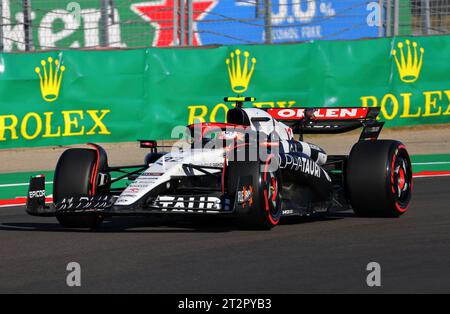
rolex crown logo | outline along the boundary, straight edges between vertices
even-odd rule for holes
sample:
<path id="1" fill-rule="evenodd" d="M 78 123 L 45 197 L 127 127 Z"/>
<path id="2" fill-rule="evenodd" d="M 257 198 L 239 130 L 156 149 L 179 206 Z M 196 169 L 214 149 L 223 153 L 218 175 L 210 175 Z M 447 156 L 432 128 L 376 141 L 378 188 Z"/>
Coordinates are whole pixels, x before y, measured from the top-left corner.
<path id="1" fill-rule="evenodd" d="M 50 57 L 46 60 L 42 60 L 41 63 L 42 69 L 36 66 L 35 71 L 38 75 L 40 79 L 40 87 L 42 96 L 45 101 L 49 102 L 53 102 L 58 98 L 62 79 L 63 73 L 65 70 L 65 66 L 59 64 L 59 60 L 54 60 Z"/>
<path id="2" fill-rule="evenodd" d="M 412 42 L 412 48 L 411 45 L 411 41 L 406 39 L 405 43 L 399 42 L 397 46 L 398 50 L 392 50 L 392 54 L 394 57 L 399 72 L 400 78 L 403 82 L 408 83 L 412 83 L 418 80 L 422 68 L 423 62 L 423 56 L 426 49 L 422 48 L 418 49 L 418 45 L 416 42 Z M 406 43 L 406 52 L 405 49 L 405 45 Z"/>
<path id="3" fill-rule="evenodd" d="M 250 61 L 250 53 L 246 51 L 243 53 L 244 59 L 243 61 L 241 55 L 242 54 L 240 50 L 235 50 L 235 52 L 231 52 L 230 57 L 226 59 L 230 81 L 232 89 L 236 93 L 241 94 L 247 91 L 248 87 L 254 71 L 256 62 L 256 58 L 252 58 Z M 249 64 L 251 60 L 251 65 Z"/>

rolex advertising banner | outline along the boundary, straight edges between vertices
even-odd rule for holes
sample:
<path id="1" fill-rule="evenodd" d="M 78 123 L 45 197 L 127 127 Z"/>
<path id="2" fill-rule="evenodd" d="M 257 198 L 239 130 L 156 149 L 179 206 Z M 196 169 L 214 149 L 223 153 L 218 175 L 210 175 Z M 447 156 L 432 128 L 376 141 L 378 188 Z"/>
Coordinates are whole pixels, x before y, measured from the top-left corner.
<path id="1" fill-rule="evenodd" d="M 226 112 L 232 106 L 223 102 L 223 97 L 241 94 L 258 98 L 252 105 L 260 107 L 321 107 L 348 106 L 381 107 L 381 119 L 387 121 L 387 126 L 407 126 L 450 122 L 450 66 L 447 61 L 450 55 L 450 36 L 439 36 L 355 41 L 324 41 L 301 44 L 233 46 L 197 49 L 169 49 L 153 48 L 137 50 L 97 51 L 58 51 L 25 54 L 11 53 L 0 54 L 0 148 L 61 145 L 90 142 L 116 142 L 140 139 L 170 139 L 173 127 L 200 121 L 224 121 Z"/>

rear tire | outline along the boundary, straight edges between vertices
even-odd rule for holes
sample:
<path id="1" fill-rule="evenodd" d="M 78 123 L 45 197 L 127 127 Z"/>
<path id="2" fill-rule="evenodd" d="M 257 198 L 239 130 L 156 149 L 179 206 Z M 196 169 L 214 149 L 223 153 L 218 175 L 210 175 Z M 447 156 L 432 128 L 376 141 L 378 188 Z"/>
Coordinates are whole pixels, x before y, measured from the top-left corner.
<path id="1" fill-rule="evenodd" d="M 60 158 L 56 167 L 54 178 L 54 190 L 53 195 L 54 199 L 54 203 L 58 203 L 62 202 L 64 198 L 75 196 L 91 196 L 93 189 L 91 179 L 96 166 L 97 159 L 97 155 L 95 151 L 90 149 L 69 149 L 64 152 Z M 91 229 L 96 228 L 102 223 L 103 217 L 98 214 L 65 214 L 57 214 L 57 220 L 63 227 L 70 228 L 87 228 Z"/>
<path id="2" fill-rule="evenodd" d="M 350 154 L 346 172 L 346 184 L 349 199 L 356 215 L 366 217 L 398 217 L 404 214 L 408 209 L 411 200 L 413 185 L 412 168 L 409 155 L 404 145 L 398 141 L 386 140 L 377 140 L 375 141 L 366 141 L 355 144 Z"/>

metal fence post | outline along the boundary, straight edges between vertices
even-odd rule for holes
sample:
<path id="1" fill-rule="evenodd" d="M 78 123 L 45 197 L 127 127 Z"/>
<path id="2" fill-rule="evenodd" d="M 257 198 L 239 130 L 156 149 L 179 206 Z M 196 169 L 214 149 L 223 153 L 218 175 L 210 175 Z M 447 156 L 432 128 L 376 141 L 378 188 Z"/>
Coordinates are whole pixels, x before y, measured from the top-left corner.
<path id="1" fill-rule="evenodd" d="M 180 29 L 181 33 L 180 40 L 182 46 L 185 46 L 186 44 L 186 4 L 184 0 L 181 0 L 180 3 Z"/>
<path id="2" fill-rule="evenodd" d="M 173 46 L 178 46 L 179 44 L 178 27 L 179 19 L 178 21 L 179 13 L 179 0 L 174 0 L 173 9 Z"/>
<path id="3" fill-rule="evenodd" d="M 32 41 L 32 35 L 31 14 L 31 7 L 30 0 L 23 0 L 23 5 L 24 25 L 24 30 L 25 50 L 27 51 L 31 51 L 33 46 Z"/>
<path id="4" fill-rule="evenodd" d="M 399 35 L 400 13 L 400 5 L 399 1 L 401 0 L 394 0 L 394 36 L 398 36 Z"/>
<path id="5" fill-rule="evenodd" d="M 108 47 L 109 46 L 108 25 L 108 1 L 106 0 L 100 0 L 101 19 L 100 36 L 100 46 L 104 47 Z"/>
<path id="6" fill-rule="evenodd" d="M 260 0 L 255 0 L 255 18 L 258 19 L 262 16 L 261 11 L 262 11 L 261 9 L 261 5 Z"/>
<path id="7" fill-rule="evenodd" d="M 392 27 L 391 29 L 392 23 L 392 0 L 387 0 L 385 1 L 386 5 L 386 35 L 387 37 L 391 37 L 392 35 Z"/>
<path id="8" fill-rule="evenodd" d="M 193 4 L 192 0 L 187 0 L 187 28 L 188 44 L 189 46 L 193 46 L 194 41 L 193 22 Z"/>
<path id="9" fill-rule="evenodd" d="M 264 20 L 265 28 L 265 43 L 267 44 L 271 44 L 272 42 L 272 15 L 271 0 L 264 0 L 264 4 L 265 8 L 264 12 L 265 12 Z"/>
<path id="10" fill-rule="evenodd" d="M 3 24 L 3 2 L 4 1 L 0 0 L 0 52 L 3 52 L 4 48 Z"/>
<path id="11" fill-rule="evenodd" d="M 431 33 L 431 25 L 430 6 L 430 0 L 422 0 L 422 6 L 421 4 L 422 9 L 423 19 L 423 33 L 427 35 L 430 35 Z"/>

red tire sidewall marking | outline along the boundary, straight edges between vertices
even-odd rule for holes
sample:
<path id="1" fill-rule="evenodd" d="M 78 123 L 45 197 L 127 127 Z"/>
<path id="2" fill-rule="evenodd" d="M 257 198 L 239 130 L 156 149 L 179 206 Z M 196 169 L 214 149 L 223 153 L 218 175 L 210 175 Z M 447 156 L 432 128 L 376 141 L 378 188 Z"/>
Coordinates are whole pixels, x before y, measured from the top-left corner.
<path id="1" fill-rule="evenodd" d="M 224 163 L 222 173 L 222 181 L 221 179 L 222 187 L 222 194 L 225 194 L 225 177 L 226 173 L 227 159 L 228 158 L 224 157 Z"/>
<path id="2" fill-rule="evenodd" d="M 91 183 L 91 185 L 90 196 L 94 196 L 96 192 L 96 180 L 98 173 L 99 164 L 100 158 L 100 154 L 98 148 L 93 144 L 89 143 L 88 146 L 90 146 L 94 148 L 96 152 L 96 161 L 94 165 L 93 170 L 90 181 Z"/>
<path id="3" fill-rule="evenodd" d="M 406 147 L 403 145 L 399 145 L 396 150 L 393 160 L 391 168 L 391 180 L 392 188 L 395 195 L 394 184 L 395 164 L 396 161 L 398 156 L 402 150 L 406 152 L 407 152 Z M 409 201 L 408 204 L 404 208 L 400 205 L 399 201 L 395 201 L 395 206 L 398 212 L 402 214 L 406 212 L 409 208 Z M 410 193 L 412 193 L 413 189 L 413 179 L 411 176 L 411 182 Z"/>
<path id="4" fill-rule="evenodd" d="M 270 184 L 266 185 L 269 183 L 267 179 L 268 175 L 269 165 L 270 161 L 274 156 L 275 155 L 271 154 L 267 158 L 264 170 L 264 197 L 266 209 L 266 212 L 268 212 L 268 217 L 270 221 L 273 225 L 277 225 L 280 221 L 281 215 L 275 220 L 272 216 L 270 209 L 268 195 L 268 191 L 265 186 L 269 186 L 267 187 L 270 188 Z"/>

